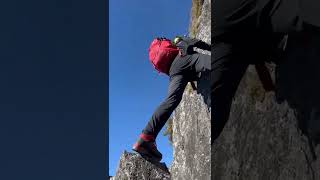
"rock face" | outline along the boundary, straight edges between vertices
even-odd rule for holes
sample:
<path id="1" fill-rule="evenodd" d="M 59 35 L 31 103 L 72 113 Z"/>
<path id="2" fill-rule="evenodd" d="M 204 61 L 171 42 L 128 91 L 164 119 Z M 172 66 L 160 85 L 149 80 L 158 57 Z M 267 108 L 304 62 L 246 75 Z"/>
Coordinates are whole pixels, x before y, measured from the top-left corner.
<path id="1" fill-rule="evenodd" d="M 212 179 L 219 180 L 239 180 L 243 179 L 250 180 L 316 180 L 320 179 L 320 162 L 319 158 L 320 152 L 320 147 L 311 148 L 308 138 L 303 134 L 299 127 L 297 112 L 288 105 L 287 101 L 277 102 L 276 93 L 266 93 L 263 88 L 254 68 L 250 66 L 242 80 L 233 103 L 230 118 L 220 137 L 215 142 L 212 146 Z M 282 74 L 298 74 L 293 70 L 301 69 L 301 65 L 297 64 L 295 69 L 287 69 L 288 71 Z M 275 65 L 268 65 L 274 76 Z M 287 81 L 281 81 L 279 86 L 287 86 Z M 300 102 L 306 101 L 302 97 Z M 297 83 L 291 87 L 297 87 Z M 293 76 L 288 77 L 293 78 Z"/>
<path id="2" fill-rule="evenodd" d="M 120 160 L 120 164 L 118 168 L 116 176 L 111 178 L 110 180 L 170 180 L 170 174 L 165 164 L 153 164 L 146 160 L 142 158 L 139 154 L 133 153 L 124 152 Z"/>
<path id="3" fill-rule="evenodd" d="M 170 170 L 172 179 L 175 180 L 184 180 L 188 179 L 197 180 L 211 180 L 211 153 L 210 155 L 211 147 L 211 128 L 210 87 L 209 88 L 210 80 L 210 76 L 204 73 L 197 85 L 198 87 L 197 92 L 189 89 L 185 91 L 181 102 L 175 112 L 173 118 L 173 131 L 172 138 L 173 136 L 174 159 Z M 209 43 L 211 42 L 211 18 L 210 1 L 205 0 L 202 7 L 202 13 L 199 19 L 199 30 L 197 34 L 197 38 Z"/>

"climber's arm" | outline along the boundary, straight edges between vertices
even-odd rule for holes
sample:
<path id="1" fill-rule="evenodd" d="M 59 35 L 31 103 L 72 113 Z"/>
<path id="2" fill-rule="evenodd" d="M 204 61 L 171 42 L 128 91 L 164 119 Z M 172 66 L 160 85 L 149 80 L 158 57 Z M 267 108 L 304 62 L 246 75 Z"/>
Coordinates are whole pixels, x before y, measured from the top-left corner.
<path id="1" fill-rule="evenodd" d="M 198 39 L 194 38 L 183 37 L 182 39 L 186 42 L 187 42 L 188 46 L 196 47 L 204 50 L 211 51 L 211 45 L 210 45 L 203 41 Z"/>
<path id="2" fill-rule="evenodd" d="M 210 45 L 203 41 L 199 40 L 199 41 L 195 43 L 194 47 L 196 47 L 204 50 L 211 51 L 211 45 Z"/>

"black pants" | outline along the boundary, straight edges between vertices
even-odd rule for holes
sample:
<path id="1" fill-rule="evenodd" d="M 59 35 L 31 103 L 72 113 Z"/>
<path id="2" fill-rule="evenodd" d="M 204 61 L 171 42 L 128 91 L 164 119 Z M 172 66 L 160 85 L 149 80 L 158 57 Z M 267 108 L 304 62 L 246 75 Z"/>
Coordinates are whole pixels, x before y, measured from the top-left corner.
<path id="1" fill-rule="evenodd" d="M 179 104 L 182 98 L 183 93 L 186 86 L 189 81 L 197 80 L 198 72 L 205 72 L 210 71 L 210 63 L 211 59 L 210 55 L 202 54 L 193 54 L 195 55 L 190 55 L 175 59 L 171 68 L 170 71 L 179 73 L 175 74 L 170 74 L 170 79 L 167 97 L 158 107 L 154 112 L 152 116 L 147 125 L 142 132 L 146 134 L 154 135 L 156 137 L 163 127 L 175 109 Z"/>
<path id="2" fill-rule="evenodd" d="M 274 33 L 273 29 L 274 25 L 272 24 L 273 20 L 271 17 L 277 8 L 274 8 L 276 4 L 274 0 L 261 0 L 253 1 L 249 0 L 245 1 L 230 0 L 222 1 L 213 2 L 213 22 L 214 24 L 212 36 L 213 36 L 212 42 L 214 43 L 212 53 L 212 79 L 211 96 L 212 112 L 211 116 L 212 122 L 212 143 L 220 135 L 228 119 L 233 97 L 242 78 L 249 64 L 254 64 L 268 60 L 276 47 L 277 43 L 284 34 L 278 33 Z M 282 19 L 279 14 L 278 18 Z"/>
<path id="3" fill-rule="evenodd" d="M 273 49 L 282 38 L 280 34 L 268 32 L 255 32 L 257 33 L 243 34 L 241 36 L 237 34 L 227 34 L 223 37 L 218 37 L 213 45 L 212 62 L 212 72 L 211 76 L 212 82 L 212 90 L 211 94 L 212 108 L 211 120 L 212 118 L 212 143 L 220 134 L 228 119 L 233 97 L 242 78 L 246 71 L 247 67 L 251 64 L 261 63 L 270 59 L 274 50 Z"/>
<path id="4" fill-rule="evenodd" d="M 233 98 L 241 79 L 243 76 L 249 64 L 245 59 L 245 55 L 239 52 L 236 47 L 231 43 L 221 41 L 214 44 L 213 48 L 212 59 L 213 57 L 212 66 L 212 74 L 211 78 L 213 83 L 211 88 L 212 90 L 211 96 L 212 112 L 211 116 L 212 136 L 212 142 L 219 136 L 223 129 L 229 117 L 229 114 Z"/>

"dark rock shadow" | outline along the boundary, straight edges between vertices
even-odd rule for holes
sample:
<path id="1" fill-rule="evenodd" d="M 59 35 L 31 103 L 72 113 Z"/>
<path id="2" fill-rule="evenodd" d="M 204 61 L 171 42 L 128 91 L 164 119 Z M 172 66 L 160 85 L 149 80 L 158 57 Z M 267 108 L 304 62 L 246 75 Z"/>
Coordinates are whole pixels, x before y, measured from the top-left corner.
<path id="1" fill-rule="evenodd" d="M 289 106 L 295 110 L 296 116 L 298 121 L 298 125 L 303 134 L 308 137 L 311 150 L 314 151 L 314 147 L 320 143 L 320 30 L 307 26 L 305 32 L 289 34 L 286 52 L 281 60 L 278 64 L 276 70 L 276 98 L 279 103 L 286 101 L 288 102 Z M 315 159 L 315 154 L 313 151 L 313 153 Z"/>
<path id="2" fill-rule="evenodd" d="M 201 73 L 201 77 L 197 82 L 197 93 L 201 95 L 203 97 L 205 105 L 206 104 L 209 110 L 210 107 L 211 109 L 211 96 L 210 94 L 211 90 L 210 86 L 211 84 L 211 80 L 210 71 L 205 71 Z"/>

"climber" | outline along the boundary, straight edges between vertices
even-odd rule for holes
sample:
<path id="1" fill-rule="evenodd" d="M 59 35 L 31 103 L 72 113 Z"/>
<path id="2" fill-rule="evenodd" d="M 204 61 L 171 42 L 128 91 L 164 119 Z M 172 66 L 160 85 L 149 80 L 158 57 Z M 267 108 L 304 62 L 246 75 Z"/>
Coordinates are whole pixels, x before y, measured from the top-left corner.
<path id="1" fill-rule="evenodd" d="M 212 66 L 212 72 L 211 76 L 212 82 L 211 96 L 212 106 L 211 116 L 212 122 L 212 144 L 218 138 L 228 120 L 233 98 L 240 82 L 247 69 L 250 64 L 256 64 L 257 71 L 267 61 L 271 60 L 276 61 L 283 51 L 285 43 L 281 44 L 287 32 L 277 32 L 273 30 L 273 24 L 274 20 L 271 17 L 272 13 L 276 12 L 276 1 L 272 0 L 246 0 L 242 1 L 232 0 L 215 1 L 212 11 L 213 12 L 212 19 L 213 24 L 212 39 L 213 43 Z M 274 90 L 273 87 L 268 90 Z"/>
<path id="2" fill-rule="evenodd" d="M 153 114 L 147 125 L 143 130 L 138 140 L 133 146 L 133 150 L 141 154 L 152 158 L 157 161 L 161 161 L 162 155 L 157 149 L 156 143 L 155 141 L 158 134 L 167 121 L 171 114 L 181 101 L 184 90 L 188 82 L 194 81 L 198 79 L 201 72 L 210 71 L 211 65 L 211 59 L 210 55 L 201 54 L 194 51 L 194 47 L 209 51 L 210 51 L 212 46 L 200 40 L 184 37 L 177 36 L 172 42 L 165 38 L 157 38 L 152 43 L 149 50 L 150 59 L 157 70 L 169 76 L 170 80 L 167 97 L 160 105 Z M 161 52 L 164 52 L 166 58 L 162 57 Z M 162 46 L 165 46 L 162 50 Z M 161 62 L 165 59 L 165 62 Z"/>
<path id="3" fill-rule="evenodd" d="M 291 32 L 297 32 L 302 30 L 307 22 L 316 24 L 320 24 L 316 17 L 320 17 L 312 14 L 317 12 L 320 7 L 315 4 L 319 1 L 310 1 L 294 0 L 290 1 L 278 0 L 246 0 L 242 1 L 232 0 L 221 0 L 214 3 L 212 11 L 213 13 L 212 17 L 213 27 L 212 39 L 213 43 L 212 68 L 212 80 L 213 82 L 211 96 L 212 102 L 212 143 L 219 137 L 228 119 L 233 97 L 242 78 L 249 64 L 263 63 L 266 61 L 272 60 L 277 63 L 285 53 L 286 39 L 295 38 L 295 36 L 290 36 Z M 293 81 L 297 80 L 291 77 Z"/>
<path id="4" fill-rule="evenodd" d="M 277 85 L 278 89 L 277 98 L 280 102 L 286 100 L 289 106 L 295 110 L 298 122 L 297 124 L 302 133 L 308 138 L 310 145 L 315 146 L 320 144 L 320 98 L 319 94 L 320 90 L 320 70 L 320 52 L 320 1 L 300 1 L 299 16 L 296 18 L 299 23 L 297 30 L 288 33 L 288 38 L 287 47 L 285 55 L 277 66 L 276 71 L 278 75 L 277 80 Z M 314 146 L 309 149 L 313 151 Z M 299 73 L 295 72 L 299 69 Z"/>

